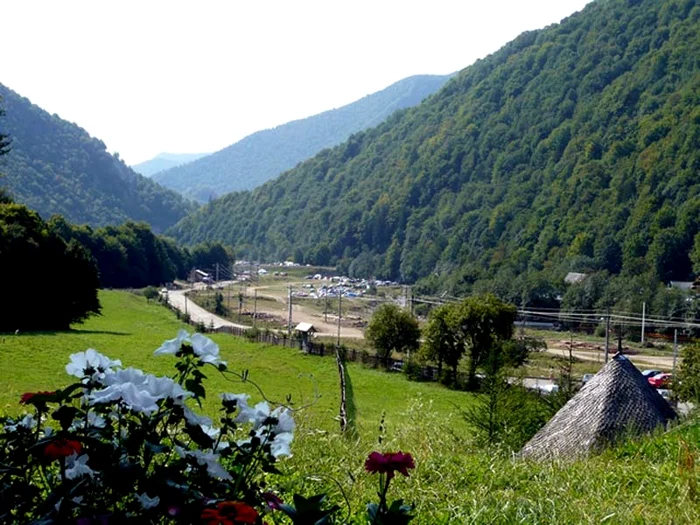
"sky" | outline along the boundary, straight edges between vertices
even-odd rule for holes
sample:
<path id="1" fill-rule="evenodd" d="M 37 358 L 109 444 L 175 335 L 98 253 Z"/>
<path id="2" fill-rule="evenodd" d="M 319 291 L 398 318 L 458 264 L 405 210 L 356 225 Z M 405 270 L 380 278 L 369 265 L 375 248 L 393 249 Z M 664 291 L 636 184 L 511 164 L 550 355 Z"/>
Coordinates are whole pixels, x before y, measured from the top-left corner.
<path id="1" fill-rule="evenodd" d="M 104 142 L 110 152 L 118 152 L 128 165 L 145 161 L 162 152 L 187 153 L 215 152 L 257 131 L 340 107 L 415 74 L 445 74 L 460 70 L 500 48 L 522 32 L 546 27 L 580 10 L 591 0 L 433 0 L 420 2 L 385 0 L 216 0 L 98 0 L 24 0 L 3 3 L 2 12 L 3 53 L 0 68 L 0 82 L 46 110 L 79 125 Z"/>

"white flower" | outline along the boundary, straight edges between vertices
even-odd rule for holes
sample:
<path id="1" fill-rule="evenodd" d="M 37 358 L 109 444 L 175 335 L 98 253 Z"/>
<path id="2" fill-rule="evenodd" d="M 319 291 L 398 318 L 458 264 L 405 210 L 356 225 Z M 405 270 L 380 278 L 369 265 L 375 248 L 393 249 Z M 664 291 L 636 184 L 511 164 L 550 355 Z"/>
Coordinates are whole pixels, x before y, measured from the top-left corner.
<path id="1" fill-rule="evenodd" d="M 196 333 L 191 336 L 191 343 L 195 353 L 203 362 L 211 364 L 215 366 L 223 365 L 226 366 L 226 362 L 221 360 L 219 356 L 219 346 L 210 339 L 200 333 Z"/>
<path id="2" fill-rule="evenodd" d="M 222 400 L 229 402 L 234 401 L 237 403 L 237 407 L 248 406 L 248 400 L 251 396 L 247 394 L 242 394 L 222 393 L 221 396 Z"/>
<path id="3" fill-rule="evenodd" d="M 196 355 L 205 363 L 209 363 L 217 367 L 220 365 L 226 366 L 226 362 L 221 360 L 219 356 L 219 347 L 210 339 L 199 333 L 195 333 L 191 335 L 186 331 L 181 329 L 176 338 L 164 342 L 154 353 L 154 355 L 175 354 L 179 351 L 183 343 L 189 343 L 192 347 Z"/>
<path id="4" fill-rule="evenodd" d="M 256 404 L 254 408 L 250 409 L 249 413 L 249 417 L 248 421 L 253 423 L 253 428 L 257 430 L 257 429 L 261 427 L 266 420 L 271 416 L 269 404 L 264 401 Z"/>
<path id="5" fill-rule="evenodd" d="M 188 407 L 187 406 L 183 406 L 184 417 L 189 425 L 194 426 L 212 426 L 212 420 L 205 416 L 201 416 L 197 414 Z"/>
<path id="6" fill-rule="evenodd" d="M 189 333 L 185 329 L 179 330 L 176 338 L 165 341 L 154 353 L 154 355 L 176 354 L 180 349 L 183 342 L 190 342 L 190 337 Z"/>
<path id="7" fill-rule="evenodd" d="M 210 452 L 204 452 L 197 450 L 192 451 L 186 450 L 178 446 L 174 446 L 175 452 L 182 458 L 190 457 L 195 459 L 199 465 L 206 466 L 208 474 L 212 477 L 225 480 L 232 480 L 231 476 L 218 461 L 220 455 Z"/>
<path id="8" fill-rule="evenodd" d="M 105 403 L 118 400 L 122 401 L 135 411 L 151 414 L 159 409 L 156 402 L 161 399 L 170 398 L 181 403 L 185 398 L 193 396 L 170 378 L 164 377 L 158 377 L 151 374 L 145 374 L 140 370 L 130 367 L 126 369 L 117 371 L 105 377 L 104 382 L 106 388 L 92 392 L 88 398 L 89 403 Z"/>
<path id="9" fill-rule="evenodd" d="M 291 411 L 285 407 L 277 407 L 271 414 L 271 416 L 277 419 L 278 422 L 272 429 L 273 434 L 290 433 L 294 431 L 296 425 L 293 419 Z"/>
<path id="10" fill-rule="evenodd" d="M 80 352 L 70 355 L 71 362 L 65 368 L 68 374 L 82 379 L 87 378 L 98 381 L 104 379 L 106 375 L 113 372 L 112 367 L 121 367 L 121 360 L 112 360 L 91 348 L 84 352 Z"/>
<path id="11" fill-rule="evenodd" d="M 66 478 L 71 480 L 84 475 L 94 476 L 94 472 L 91 468 L 87 466 L 88 456 L 84 454 L 79 457 L 76 452 L 66 458 L 66 467 L 65 474 Z"/>
<path id="12" fill-rule="evenodd" d="M 90 411 L 87 417 L 88 422 L 88 426 L 99 428 L 103 428 L 106 426 L 106 422 L 104 418 L 94 412 Z M 74 420 L 71 426 L 72 430 L 83 428 L 85 427 L 85 420 L 81 418 Z"/>
<path id="13" fill-rule="evenodd" d="M 114 384 L 100 390 L 94 392 L 88 397 L 90 404 L 102 403 L 106 403 L 119 400 L 125 403 L 129 409 L 150 415 L 158 410 L 157 399 L 145 390 L 141 390 L 138 386 L 132 383 L 125 383 L 121 384 Z"/>
<path id="14" fill-rule="evenodd" d="M 283 432 L 285 433 L 276 434 L 273 439 L 270 443 L 271 450 L 271 454 L 276 458 L 283 456 L 291 456 L 290 445 L 294 435 L 290 432 Z"/>
<path id="15" fill-rule="evenodd" d="M 26 414 L 22 419 L 18 421 L 14 424 L 10 424 L 3 426 L 7 432 L 15 432 L 20 427 L 30 430 L 36 427 L 37 422 L 32 414 Z"/>
<path id="16" fill-rule="evenodd" d="M 142 371 L 129 366 L 128 368 L 116 371 L 108 376 L 105 377 L 103 384 L 107 386 L 123 384 L 124 383 L 128 383 L 141 384 L 146 382 L 146 376 Z"/>
<path id="17" fill-rule="evenodd" d="M 141 505 L 143 509 L 147 510 L 157 506 L 160 502 L 160 498 L 156 495 L 154 498 L 150 498 L 145 492 L 141 494 L 136 496 Z"/>
<path id="18" fill-rule="evenodd" d="M 212 440 L 216 440 L 220 433 L 220 429 L 217 428 L 209 425 L 200 425 L 203 432 L 209 436 Z"/>
<path id="19" fill-rule="evenodd" d="M 162 399 L 169 398 L 175 401 L 181 401 L 194 395 L 191 392 L 187 391 L 172 379 L 168 377 L 159 377 L 152 375 L 146 376 L 145 389 L 148 393 L 158 399 Z"/>

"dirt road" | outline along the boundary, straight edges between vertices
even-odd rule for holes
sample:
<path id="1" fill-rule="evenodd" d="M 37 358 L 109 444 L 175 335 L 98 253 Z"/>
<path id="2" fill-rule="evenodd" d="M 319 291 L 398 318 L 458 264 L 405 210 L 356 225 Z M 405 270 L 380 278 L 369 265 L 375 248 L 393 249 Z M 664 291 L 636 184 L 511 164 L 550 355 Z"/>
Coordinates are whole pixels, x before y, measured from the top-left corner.
<path id="1" fill-rule="evenodd" d="M 190 290 L 170 290 L 168 293 L 168 300 L 173 307 L 182 312 L 189 314 L 191 319 L 195 322 L 202 322 L 206 327 L 213 326 L 216 328 L 223 326 L 231 326 L 246 329 L 251 327 L 234 323 L 219 317 L 209 312 L 197 305 L 191 300 L 187 299 L 184 293 Z"/>
<path id="2" fill-rule="evenodd" d="M 186 310 L 194 322 L 203 322 L 207 327 L 212 325 L 216 328 L 223 326 L 232 326 L 247 329 L 251 326 L 234 323 L 210 313 L 185 297 L 185 292 L 190 290 L 170 290 L 167 295 L 172 306 L 184 313 Z M 328 315 L 328 322 L 324 322 L 324 316 L 307 310 L 304 306 L 292 303 L 292 327 L 303 322 L 312 323 L 318 331 L 316 336 L 337 337 L 338 332 L 337 321 L 337 315 Z M 256 311 L 285 319 L 286 319 L 286 299 L 273 295 L 263 295 L 259 293 L 257 297 L 266 297 L 285 304 L 285 310 L 281 313 L 279 309 L 272 309 L 259 305 Z M 344 321 L 341 325 L 341 338 L 363 338 L 364 334 L 362 329 L 346 325 Z M 249 288 L 246 294 L 248 298 L 252 298 L 254 288 Z M 227 283 L 221 283 L 223 287 Z"/>
<path id="3" fill-rule="evenodd" d="M 630 360 L 641 369 L 648 368 L 659 368 L 663 370 L 671 371 L 673 367 L 673 357 L 657 356 L 633 355 L 626 355 Z M 573 357 L 587 361 L 600 362 L 602 367 L 604 357 L 603 353 L 598 352 L 590 352 L 578 350 L 572 352 Z M 548 346 L 547 353 L 563 357 L 568 357 L 568 350 L 560 348 L 554 348 L 550 346 L 548 341 Z M 609 356 L 614 355 L 615 351 L 610 351 Z"/>

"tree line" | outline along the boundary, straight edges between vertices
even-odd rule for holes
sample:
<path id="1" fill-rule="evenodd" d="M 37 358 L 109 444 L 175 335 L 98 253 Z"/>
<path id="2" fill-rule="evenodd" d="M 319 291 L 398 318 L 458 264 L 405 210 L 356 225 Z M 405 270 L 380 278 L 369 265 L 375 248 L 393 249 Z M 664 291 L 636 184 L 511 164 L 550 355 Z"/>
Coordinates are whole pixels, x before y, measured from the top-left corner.
<path id="1" fill-rule="evenodd" d="M 86 247 L 95 260 L 99 273 L 99 283 L 102 288 L 142 288 L 148 286 L 159 286 L 177 279 L 186 279 L 192 269 L 212 269 L 218 264 L 223 268 L 230 268 L 234 258 L 233 250 L 220 243 L 202 243 L 191 248 L 181 247 L 171 238 L 155 234 L 147 224 L 128 221 L 118 226 L 107 226 L 95 229 L 87 225 L 73 225 L 60 216 L 54 216 L 48 222 L 48 227 L 67 242 L 75 241 Z"/>

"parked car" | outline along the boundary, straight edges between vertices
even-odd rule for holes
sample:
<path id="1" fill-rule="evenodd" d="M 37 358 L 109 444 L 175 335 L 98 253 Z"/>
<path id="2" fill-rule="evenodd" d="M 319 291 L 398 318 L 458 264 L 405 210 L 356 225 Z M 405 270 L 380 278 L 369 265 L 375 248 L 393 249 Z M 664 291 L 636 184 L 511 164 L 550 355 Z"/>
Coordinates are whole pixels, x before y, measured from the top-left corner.
<path id="1" fill-rule="evenodd" d="M 649 369 L 641 372 L 644 377 L 648 379 L 655 376 L 660 374 L 664 372 L 661 370 Z"/>
<path id="2" fill-rule="evenodd" d="M 657 388 L 667 388 L 672 381 L 672 374 L 668 373 L 661 373 L 649 378 L 648 379 L 649 384 Z"/>

